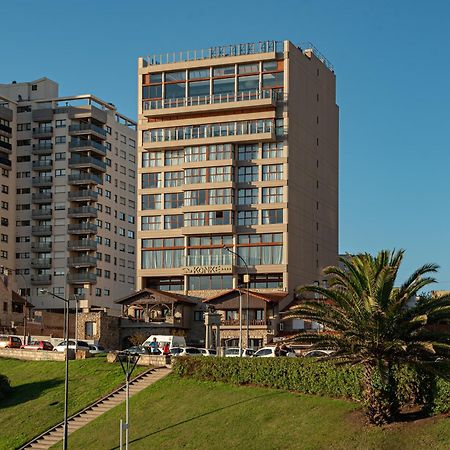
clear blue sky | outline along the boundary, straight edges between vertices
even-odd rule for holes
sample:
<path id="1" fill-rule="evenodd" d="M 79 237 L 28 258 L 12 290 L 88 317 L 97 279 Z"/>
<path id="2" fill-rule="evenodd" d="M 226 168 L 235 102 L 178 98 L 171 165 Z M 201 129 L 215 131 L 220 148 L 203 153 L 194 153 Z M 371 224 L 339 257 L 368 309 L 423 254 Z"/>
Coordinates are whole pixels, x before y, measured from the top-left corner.
<path id="1" fill-rule="evenodd" d="M 289 39 L 295 43 L 310 41 L 334 64 L 337 77 L 337 99 L 340 109 L 340 252 L 376 251 L 383 248 L 404 248 L 408 251 L 402 276 L 425 262 L 435 262 L 441 265 L 439 289 L 450 289 L 449 197 L 450 131 L 450 59 L 448 54 L 450 2 L 444 0 L 422 1 L 398 0 L 299 0 L 287 1 L 247 0 L 140 1 L 90 0 L 65 1 L 2 0 L 2 45 L 0 61 L 0 82 L 26 81 L 46 76 L 59 82 L 61 95 L 92 93 L 117 105 L 120 111 L 132 118 L 136 117 L 137 57 L 153 53 L 194 49 L 231 43 Z"/>

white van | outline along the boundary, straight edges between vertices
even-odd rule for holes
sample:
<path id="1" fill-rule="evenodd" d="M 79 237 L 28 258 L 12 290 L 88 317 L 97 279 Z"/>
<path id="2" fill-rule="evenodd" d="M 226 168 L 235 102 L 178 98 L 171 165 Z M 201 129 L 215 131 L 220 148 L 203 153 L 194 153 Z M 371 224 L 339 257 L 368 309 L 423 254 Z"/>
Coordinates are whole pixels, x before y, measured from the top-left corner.
<path id="1" fill-rule="evenodd" d="M 186 347 L 186 342 L 184 336 L 164 335 L 151 335 L 143 342 L 142 347 L 148 347 L 155 337 L 158 344 L 158 348 L 162 349 L 166 342 L 169 346 L 169 348 L 176 347 Z"/>

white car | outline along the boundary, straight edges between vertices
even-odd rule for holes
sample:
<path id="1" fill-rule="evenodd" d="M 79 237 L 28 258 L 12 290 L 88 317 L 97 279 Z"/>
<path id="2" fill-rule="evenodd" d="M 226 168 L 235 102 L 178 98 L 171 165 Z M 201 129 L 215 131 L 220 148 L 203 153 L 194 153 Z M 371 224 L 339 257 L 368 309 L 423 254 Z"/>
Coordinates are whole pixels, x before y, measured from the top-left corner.
<path id="1" fill-rule="evenodd" d="M 311 350 L 303 354 L 305 355 L 302 356 L 307 357 L 325 357 L 330 355 L 335 352 L 332 350 L 322 350 L 318 349 L 316 350 Z"/>
<path id="2" fill-rule="evenodd" d="M 193 347 L 174 347 L 170 348 L 170 354 L 173 356 L 203 356 L 203 354 L 200 349 Z"/>
<path id="3" fill-rule="evenodd" d="M 76 346 L 75 344 L 75 340 L 70 340 L 68 341 L 69 345 L 69 349 L 72 350 L 76 350 L 74 349 L 81 350 L 90 351 L 89 344 L 83 341 L 76 341 Z M 52 351 L 63 352 L 66 350 L 66 341 L 62 341 L 52 349 L 54 350 Z"/>
<path id="4" fill-rule="evenodd" d="M 225 357 L 239 357 L 239 349 L 240 348 L 236 347 L 225 348 Z M 250 357 L 256 352 L 252 349 L 247 348 L 242 350 L 242 357 Z"/>
<path id="5" fill-rule="evenodd" d="M 103 354 L 107 353 L 107 351 L 103 346 L 95 344 L 90 344 L 89 347 L 89 352 L 92 354 Z"/>
<path id="6" fill-rule="evenodd" d="M 275 351 L 276 347 L 264 347 L 255 352 L 253 356 L 254 357 L 276 357 L 279 356 L 275 354 Z M 290 357 L 296 357 L 296 356 L 295 352 L 288 348 L 288 352 L 283 356 Z"/>
<path id="7" fill-rule="evenodd" d="M 216 349 L 212 349 L 200 348 L 199 349 L 203 355 L 204 356 L 217 356 L 217 352 Z"/>

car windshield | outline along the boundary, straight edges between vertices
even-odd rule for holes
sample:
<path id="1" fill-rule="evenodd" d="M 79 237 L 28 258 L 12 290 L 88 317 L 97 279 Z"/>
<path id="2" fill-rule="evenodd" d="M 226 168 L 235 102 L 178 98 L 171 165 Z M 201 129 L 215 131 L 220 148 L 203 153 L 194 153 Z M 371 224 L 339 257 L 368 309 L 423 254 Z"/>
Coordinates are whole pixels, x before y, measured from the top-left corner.
<path id="1" fill-rule="evenodd" d="M 177 347 L 175 347 L 171 349 L 170 352 L 175 355 L 178 354 L 180 354 L 183 350 L 184 349 Z"/>
<path id="2" fill-rule="evenodd" d="M 233 349 L 228 349 L 226 350 L 226 354 L 232 355 L 236 355 L 239 354 L 239 349 L 237 349 L 231 348 Z"/>
<path id="3" fill-rule="evenodd" d="M 191 354 L 199 354 L 201 353 L 199 349 L 195 348 L 189 348 L 185 349 L 186 353 Z"/>

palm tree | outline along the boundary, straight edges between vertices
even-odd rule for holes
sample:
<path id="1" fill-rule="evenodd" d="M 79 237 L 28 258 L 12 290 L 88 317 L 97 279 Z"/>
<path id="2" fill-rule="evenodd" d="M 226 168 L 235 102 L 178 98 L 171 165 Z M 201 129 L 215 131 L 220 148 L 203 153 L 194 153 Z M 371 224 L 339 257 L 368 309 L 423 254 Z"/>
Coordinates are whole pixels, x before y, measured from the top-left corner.
<path id="1" fill-rule="evenodd" d="M 450 361 L 450 333 L 432 328 L 439 322 L 450 323 L 450 296 L 421 296 L 414 306 L 408 306 L 409 300 L 417 296 L 419 291 L 436 280 L 429 275 L 438 271 L 438 265 L 426 264 L 415 271 L 400 287 L 396 287 L 398 273 L 405 251 L 390 251 L 384 250 L 373 256 L 368 253 L 340 258 L 342 267 L 328 266 L 324 271 L 330 278 L 329 287 L 310 285 L 297 288 L 297 293 L 312 292 L 319 298 L 306 299 L 287 313 L 285 318 L 298 318 L 317 322 L 325 326 L 326 333 L 307 332 L 297 336 L 294 340 L 313 343 L 315 348 L 324 348 L 336 350 L 330 357 L 341 363 L 362 364 L 364 368 L 363 392 L 367 415 L 371 423 L 380 424 L 391 422 L 398 412 L 394 370 L 397 365 L 406 364 L 429 371 L 436 370 L 440 364 Z"/>

